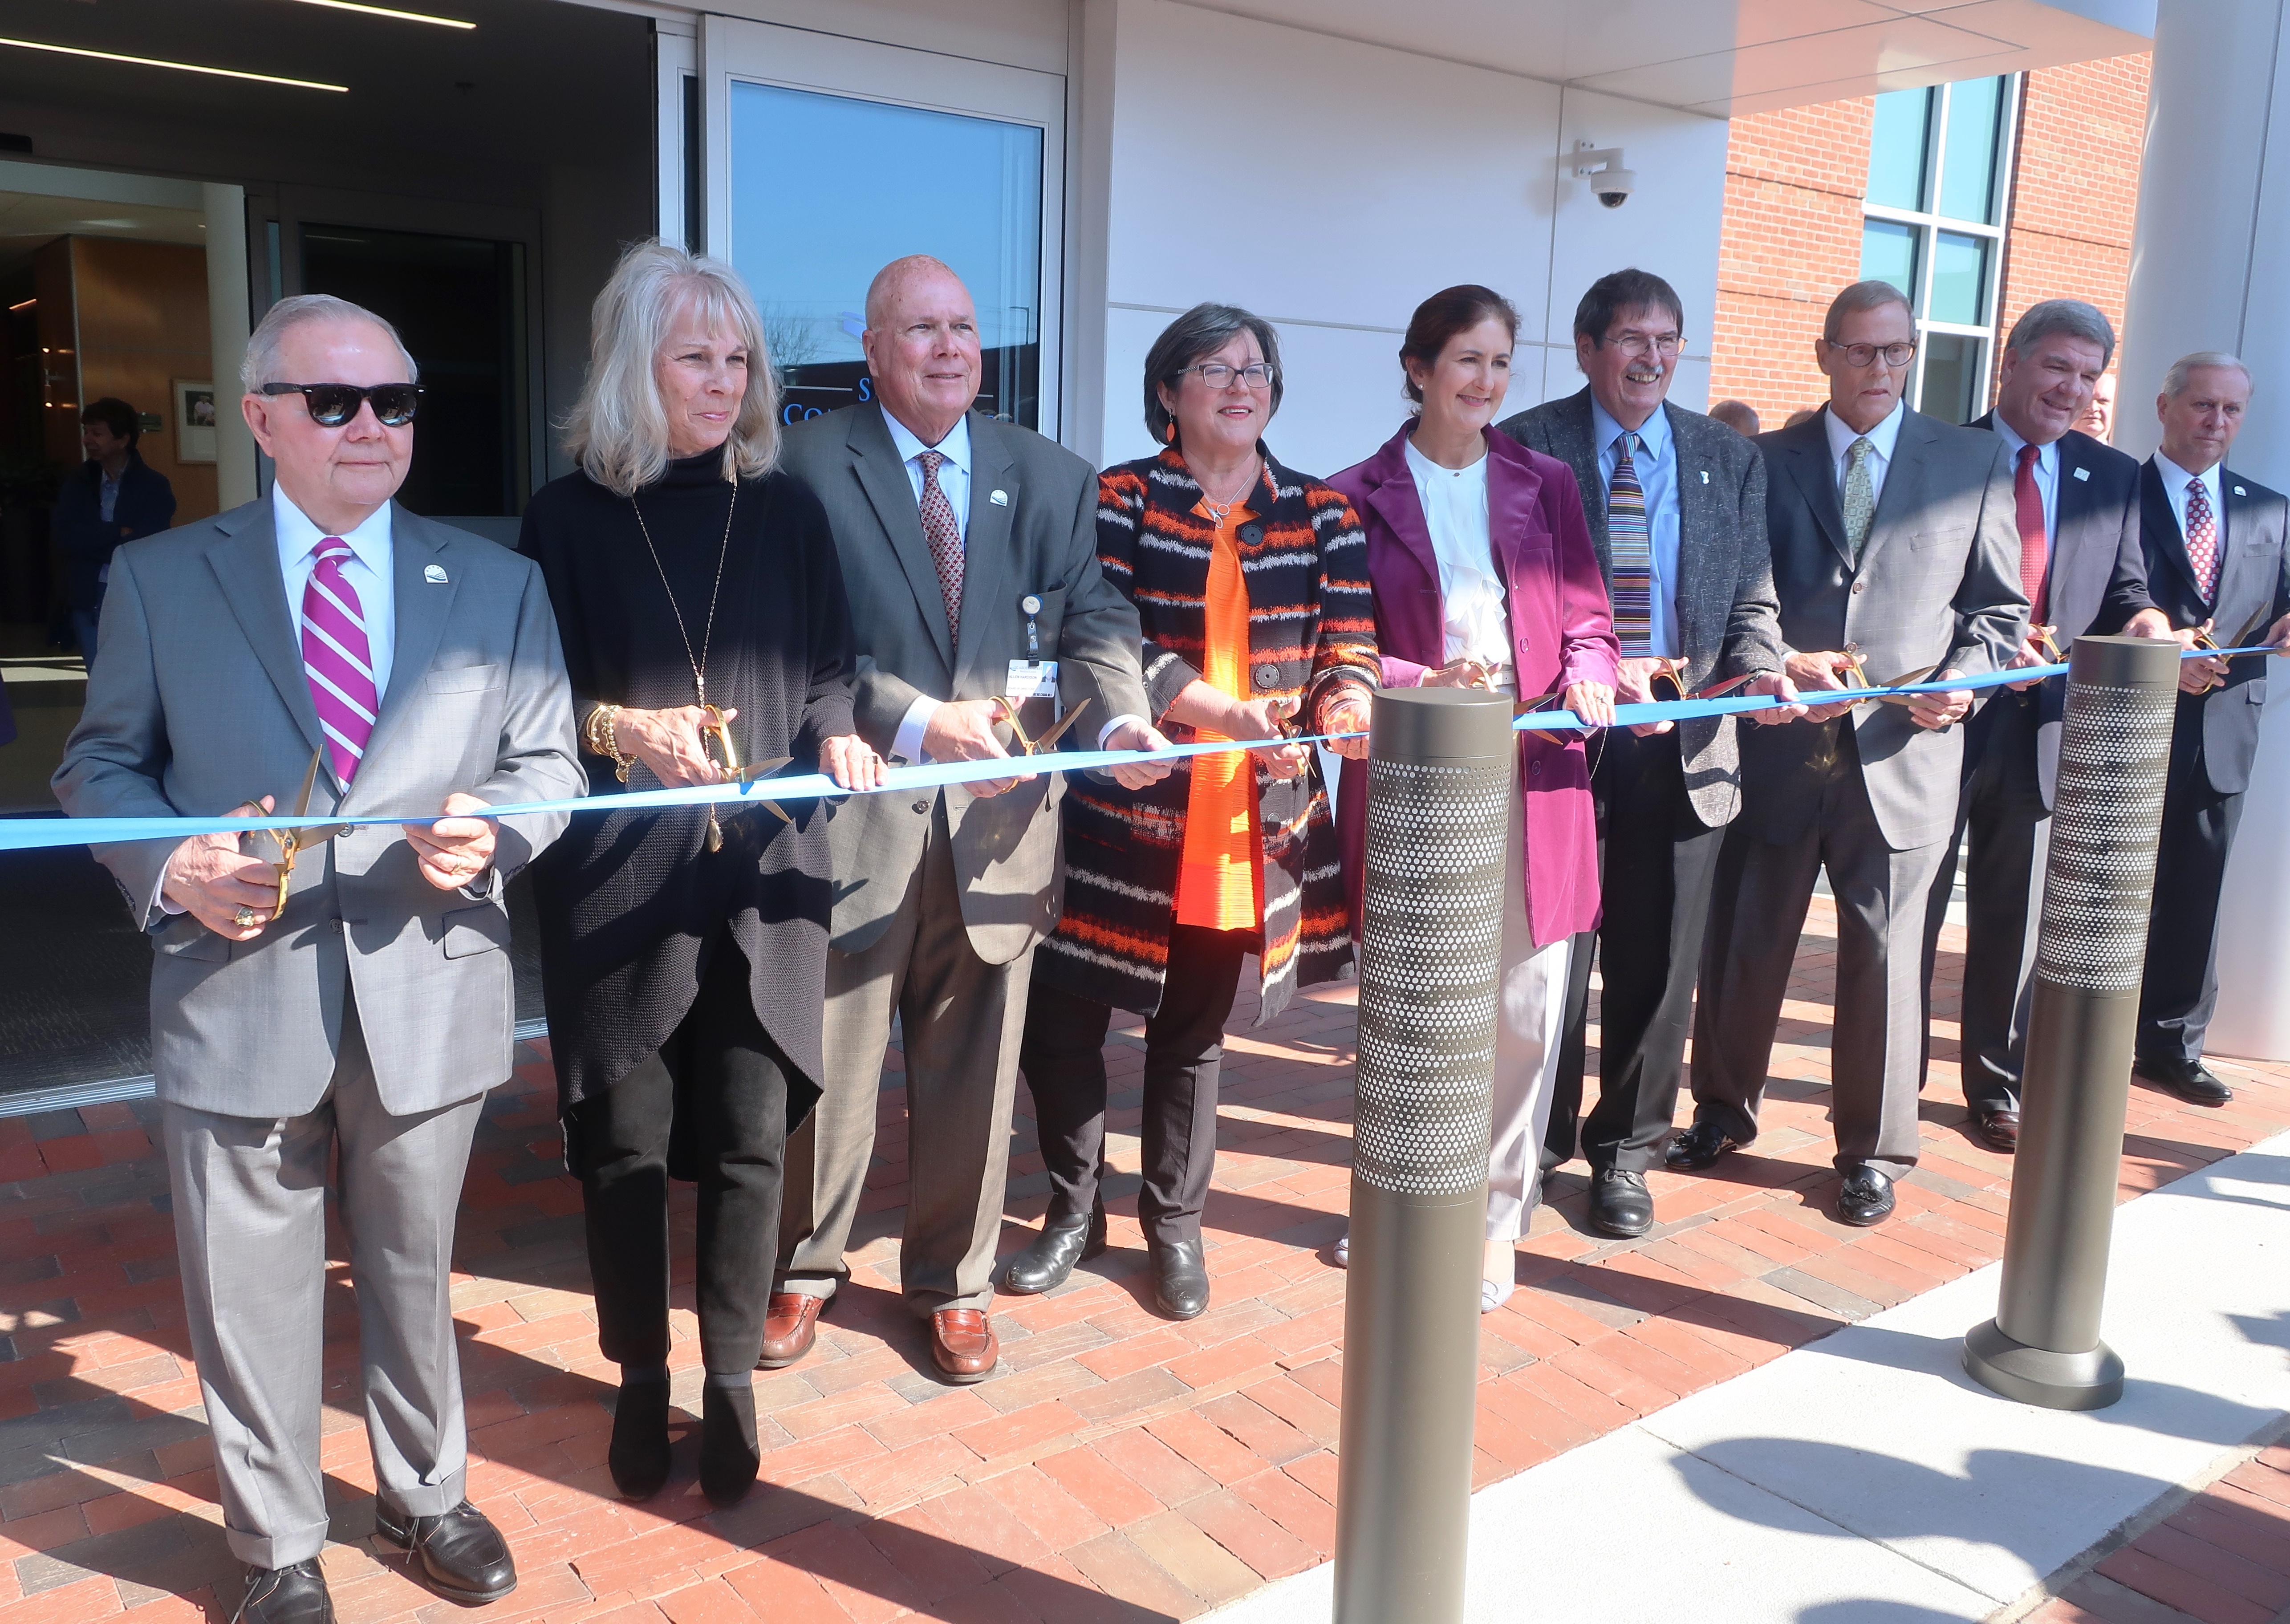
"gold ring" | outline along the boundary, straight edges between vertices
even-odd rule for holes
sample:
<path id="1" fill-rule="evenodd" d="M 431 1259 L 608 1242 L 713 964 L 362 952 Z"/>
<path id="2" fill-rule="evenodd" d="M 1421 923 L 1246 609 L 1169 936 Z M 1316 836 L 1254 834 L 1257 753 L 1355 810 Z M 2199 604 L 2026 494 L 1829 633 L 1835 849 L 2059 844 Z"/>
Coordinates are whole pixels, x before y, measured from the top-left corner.
<path id="1" fill-rule="evenodd" d="M 242 905 L 235 911 L 234 923 L 241 929 L 252 928 L 257 920 L 252 909 L 249 907 Z"/>

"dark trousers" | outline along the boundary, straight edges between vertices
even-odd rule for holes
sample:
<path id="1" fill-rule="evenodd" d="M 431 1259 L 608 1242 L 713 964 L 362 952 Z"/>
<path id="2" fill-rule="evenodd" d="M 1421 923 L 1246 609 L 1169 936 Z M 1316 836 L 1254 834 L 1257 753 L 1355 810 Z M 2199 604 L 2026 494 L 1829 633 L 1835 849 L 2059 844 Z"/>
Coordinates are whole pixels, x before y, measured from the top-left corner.
<path id="1" fill-rule="evenodd" d="M 2241 808 L 2242 793 L 2222 794 L 2211 786 L 2205 750 L 2202 698 L 2181 695 L 2173 734 L 2134 1051 L 2142 1060 L 2198 1061 L 2217 999 L 2215 940 L 2223 876 Z"/>
<path id="2" fill-rule="evenodd" d="M 1691 1020 L 1696 977 L 1724 829 L 1703 824 L 1687 796 L 1677 732 L 1642 738 L 1620 728 L 1606 734 L 1592 780 L 1603 894 L 1603 921 L 1573 942 L 1565 1025 L 1542 1163 L 1546 1169 L 1561 1165 L 1574 1155 L 1586 1063 L 1589 988 L 1594 941 L 1603 982 L 1599 1099 L 1580 1130 L 1581 1154 L 1593 1167 L 1644 1172 L 1659 1165 L 1659 1148 L 1672 1124 Z"/>
<path id="3" fill-rule="evenodd" d="M 1964 849 L 1966 887 L 1966 941 L 1962 972 L 1960 1066 L 1965 1102 L 1974 1108 L 2018 1110 L 2034 943 L 2030 911 L 2037 889 L 2034 864 L 2038 827 L 2049 813 L 2043 803 L 2038 769 L 2038 692 L 1999 689 L 1966 724 L 1963 785 L 1954 835 L 1947 847 L 1927 904 L 1924 952 L 1926 1055 L 1928 1063 L 1931 997 L 1940 934 L 1953 891 L 1960 849 Z"/>
<path id="4" fill-rule="evenodd" d="M 669 1359 L 670 1274 L 669 1182 L 671 1175 L 697 1183 L 696 1296 L 703 1362 L 709 1372 L 751 1371 L 761 1349 L 780 1220 L 789 1092 L 785 1058 L 755 1016 L 746 958 L 727 933 L 719 933 L 704 951 L 699 990 L 691 1010 L 663 1046 L 605 1091 L 573 1106 L 565 1123 L 568 1163 L 581 1180 L 602 1354 L 620 1364 L 653 1365 Z"/>
<path id="5" fill-rule="evenodd" d="M 1197 1238 L 1215 1156 L 1218 1086 L 1223 1027 L 1231 1012 L 1243 960 L 1258 948 L 1255 932 L 1218 932 L 1177 924 L 1173 928 L 1160 1004 L 1147 1023 L 1139 1217 L 1149 1243 L 1165 1244 Z M 1111 1014 L 1110 1006 L 1065 993 L 1037 977 L 1030 992 L 1020 1065 L 1035 1102 L 1041 1151 L 1053 1184 L 1049 1221 L 1081 1217 L 1101 1204 L 1108 1078 L 1102 1053 Z"/>

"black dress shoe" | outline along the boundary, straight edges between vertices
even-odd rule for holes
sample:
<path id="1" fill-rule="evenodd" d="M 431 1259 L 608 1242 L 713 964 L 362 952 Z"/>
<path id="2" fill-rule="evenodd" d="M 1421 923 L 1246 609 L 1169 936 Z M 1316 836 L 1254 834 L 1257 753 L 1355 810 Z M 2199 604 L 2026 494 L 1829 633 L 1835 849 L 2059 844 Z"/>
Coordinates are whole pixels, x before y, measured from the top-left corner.
<path id="1" fill-rule="evenodd" d="M 430 1587 L 454 1601 L 487 1604 L 508 1595 L 518 1584 L 513 1561 L 503 1537 L 483 1513 L 465 1500 L 452 1510 L 436 1516 L 407 1516 L 393 1511 L 384 1500 L 377 1504 L 376 1528 L 380 1537 L 407 1550 Z"/>
<path id="2" fill-rule="evenodd" d="M 663 1486 L 670 1470 L 670 1445 L 669 1435 L 669 1383 L 665 1380 L 622 1383 L 617 1393 L 607 1463 L 617 1491 L 628 1500 L 647 1500 Z"/>
<path id="3" fill-rule="evenodd" d="M 2199 1060 L 2140 1059 L 2134 1060 L 2134 1075 L 2164 1088 L 2190 1103 L 2214 1108 L 2228 1104 L 2233 1098 L 2232 1091 Z"/>
<path id="4" fill-rule="evenodd" d="M 2006 1154 L 2014 1154 L 2018 1146 L 2021 1116 L 2015 1108 L 1976 1106 L 1971 1109 L 1967 1125 L 1973 1136 L 1989 1148 Z"/>
<path id="5" fill-rule="evenodd" d="M 1635 1171 L 1600 1167 L 1593 1171 L 1590 1181 L 1588 1216 L 1590 1226 L 1602 1234 L 1621 1238 L 1635 1238 L 1647 1234 L 1653 1222 L 1653 1203 L 1642 1174 Z"/>
<path id="6" fill-rule="evenodd" d="M 1210 1299 L 1210 1283 L 1205 1265 L 1202 1243 L 1197 1239 L 1156 1244 L 1149 1241 L 1149 1252 L 1157 1307 L 1168 1317 L 1188 1321 L 1205 1312 Z"/>
<path id="7" fill-rule="evenodd" d="M 334 1615 L 328 1590 L 316 1558 L 276 1569 L 248 1571 L 244 1595 L 232 1618 L 232 1624 L 332 1624 Z"/>
<path id="8" fill-rule="evenodd" d="M 1006 1289 L 1017 1294 L 1037 1294 L 1051 1291 L 1065 1283 L 1078 1262 L 1096 1257 L 1107 1250 L 1107 1220 L 1101 1206 L 1087 1216 L 1046 1222 L 1036 1240 L 1010 1260 L 1005 1270 L 1002 1283 Z"/>
<path id="9" fill-rule="evenodd" d="M 717 1506 L 729 1506 L 743 1498 L 757 1478 L 760 1458 L 753 1388 L 748 1384 L 727 1388 L 709 1381 L 703 1388 L 702 1429 L 699 1476 L 703 1493 Z"/>
<path id="10" fill-rule="evenodd" d="M 1676 1171 L 1703 1171 L 1712 1166 L 1725 1154 L 1740 1148 L 1740 1142 L 1729 1137 L 1715 1122 L 1696 1121 L 1668 1148 L 1664 1158 L 1666 1165 Z"/>
<path id="11" fill-rule="evenodd" d="M 1846 1172 L 1838 1201 L 1838 1216 L 1842 1222 L 1857 1227 L 1873 1227 L 1890 1216 L 1896 1206 L 1892 1178 L 1874 1168 L 1863 1165 Z"/>

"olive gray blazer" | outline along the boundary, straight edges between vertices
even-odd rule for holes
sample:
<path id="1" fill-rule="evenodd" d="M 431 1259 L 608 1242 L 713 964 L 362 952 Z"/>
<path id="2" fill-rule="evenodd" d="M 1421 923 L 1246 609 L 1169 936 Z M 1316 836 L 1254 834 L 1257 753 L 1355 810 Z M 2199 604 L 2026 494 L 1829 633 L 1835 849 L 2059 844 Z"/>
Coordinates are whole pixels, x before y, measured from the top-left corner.
<path id="1" fill-rule="evenodd" d="M 153 937 L 152 1021 L 156 1086 L 161 1100 L 209 1112 L 254 1118 L 300 1116 L 317 1107 L 332 1078 L 347 994 L 352 991 L 382 1104 L 395 1116 L 423 1112 L 472 1097 L 510 1076 L 515 1004 L 502 883 L 563 830 L 564 813 L 503 820 L 483 887 L 444 892 L 420 877 L 411 845 L 396 825 L 363 827 L 308 851 L 299 861 L 284 912 L 252 942 L 234 943 L 153 903 L 173 842 L 147 841 L 94 847 Z M 220 815 L 267 792 L 288 812 L 321 737 L 279 565 L 269 500 L 261 500 L 117 548 L 86 704 L 53 781 L 59 801 L 72 816 Z M 347 794 L 322 770 L 313 788 L 312 817 L 433 810 L 457 789 L 501 807 L 585 794 L 556 625 L 537 568 L 504 547 L 394 508 L 391 520 L 396 626 L 390 682 L 358 774 Z"/>
<path id="2" fill-rule="evenodd" d="M 2001 438 L 1907 410 L 1860 559 L 1847 559 L 1842 506 L 1827 439 L 1827 406 L 1804 424 L 1758 436 L 1768 469 L 1768 540 L 1786 650 L 1858 653 L 1876 683 L 1929 668 L 1982 674 L 2007 663 L 2022 643 L 2030 606 L 2019 583 L 2019 546 L 2012 476 Z M 1956 827 L 1964 731 L 1918 729 L 1905 706 L 1879 702 L 1858 706 L 1839 726 L 1852 726 L 1865 788 L 1885 840 L 1895 851 L 1949 839 Z M 1744 826 L 1778 844 L 1796 840 L 1820 812 L 1833 728 L 1798 724 L 1743 730 Z"/>
<path id="3" fill-rule="evenodd" d="M 785 433 L 781 465 L 819 495 L 837 545 L 854 628 L 853 696 L 857 732 L 885 755 L 915 699 L 981 700 L 1004 695 L 1012 660 L 1056 660 L 1063 708 L 1090 703 L 1076 727 L 1089 748 L 1105 724 L 1118 716 L 1149 716 L 1140 667 L 1141 633 L 1135 609 L 1101 577 L 1096 554 L 1097 475 L 1082 459 L 1035 432 L 972 412 L 973 461 L 959 644 L 952 635 L 910 480 L 875 402 L 808 420 Z M 1063 780 L 1054 773 L 1024 780 L 1006 794 L 983 798 L 957 785 L 942 791 L 970 943 L 986 964 L 1012 963 L 1056 924 L 1063 898 L 1058 805 Z M 830 826 L 836 869 L 831 946 L 847 953 L 870 947 L 891 924 L 922 860 L 935 797 L 881 794 L 853 797 L 838 808 Z M 1029 654 L 1028 620 L 1036 624 L 1039 652 Z M 1030 618 L 1021 604 L 1030 595 L 1041 606 Z"/>
<path id="4" fill-rule="evenodd" d="M 1678 480 L 1680 577 L 1675 591 L 1682 652 L 1691 689 L 1735 676 L 1778 670 L 1782 666 L 1777 608 L 1766 540 L 1766 470 L 1756 445 L 1708 416 L 1664 403 L 1676 449 Z M 1575 472 L 1594 548 L 1611 596 L 1612 569 L 1604 479 L 1594 436 L 1591 393 L 1587 387 L 1573 396 L 1539 405 L 1498 424 L 1499 430 L 1568 464 Z M 1736 717 L 1687 720 L 1677 728 L 1686 791 L 1697 817 L 1709 828 L 1724 826 L 1736 816 L 1741 803 Z"/>

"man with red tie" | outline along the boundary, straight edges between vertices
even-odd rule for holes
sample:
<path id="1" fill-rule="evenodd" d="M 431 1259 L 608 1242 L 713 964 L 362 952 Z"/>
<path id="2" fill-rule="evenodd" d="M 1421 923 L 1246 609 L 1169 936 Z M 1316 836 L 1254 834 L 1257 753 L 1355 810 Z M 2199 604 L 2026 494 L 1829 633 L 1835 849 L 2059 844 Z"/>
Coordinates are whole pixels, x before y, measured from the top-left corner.
<path id="1" fill-rule="evenodd" d="M 223 834 L 97 846 L 153 943 L 152 1037 L 190 1348 L 196 1360 L 228 1543 L 249 1570 L 237 1624 L 319 1624 L 333 1616 L 319 1563 L 331 1520 L 321 1452 L 327 1194 L 338 1195 L 359 1311 L 363 1397 L 378 1497 L 375 1526 L 432 1589 L 465 1604 L 498 1599 L 517 1582 L 505 1540 L 464 1495 L 468 1460 L 449 1271 L 459 1193 L 484 1093 L 510 1073 L 514 1012 L 504 883 L 564 827 L 563 812 L 500 819 L 517 805 L 584 793 L 556 624 L 537 566 L 506 548 L 404 512 L 391 500 L 410 467 L 419 396 L 412 361 L 387 322 L 338 298 L 303 294 L 275 304 L 248 340 L 242 411 L 276 472 L 269 497 L 116 550 L 85 708 L 53 784 L 73 816 L 212 817 L 274 805 L 313 821 L 298 850 Z M 327 819 L 432 810 L 443 816 L 340 829 Z"/>
<path id="2" fill-rule="evenodd" d="M 2203 1064 L 2203 1040 L 2216 1003 L 2215 941 L 2220 891 L 2258 742 L 2269 660 L 2189 660 L 2182 666 L 2135 1045 L 2134 1075 L 2198 1105 L 2224 1106 L 2232 1092 Z M 2142 468 L 2142 524 L 2150 592 L 2181 642 L 2192 647 L 2205 635 L 2219 648 L 2270 644 L 2278 653 L 2290 652 L 2290 505 L 2283 495 L 2223 467 L 2223 460 L 2245 419 L 2253 387 L 2247 367 L 2231 354 L 2206 350 L 2183 357 L 2170 367 L 2157 401 L 2162 443 Z"/>
<path id="3" fill-rule="evenodd" d="M 2032 305 L 2012 328 L 2001 362 L 1996 409 L 1970 427 L 1990 429 L 2003 440 L 2013 471 L 2021 582 L 2032 606 L 2030 629 L 2016 661 L 2022 666 L 2053 663 L 2078 636 L 2118 633 L 2166 637 L 2169 623 L 2150 601 L 2141 540 L 2138 464 L 2074 428 L 2115 352 L 2115 335 L 2104 313 L 2085 301 L 2057 298 Z M 1954 885 L 1959 850 L 1969 838 L 1960 1061 L 1971 1134 L 1993 1150 L 2015 1150 L 2039 886 L 2033 883 L 2056 776 L 2064 678 L 2021 690 L 1995 690 L 1966 725 L 1962 794 L 1955 830 L 1927 904 L 1924 983 L 1927 1011 L 1939 935 Z"/>

